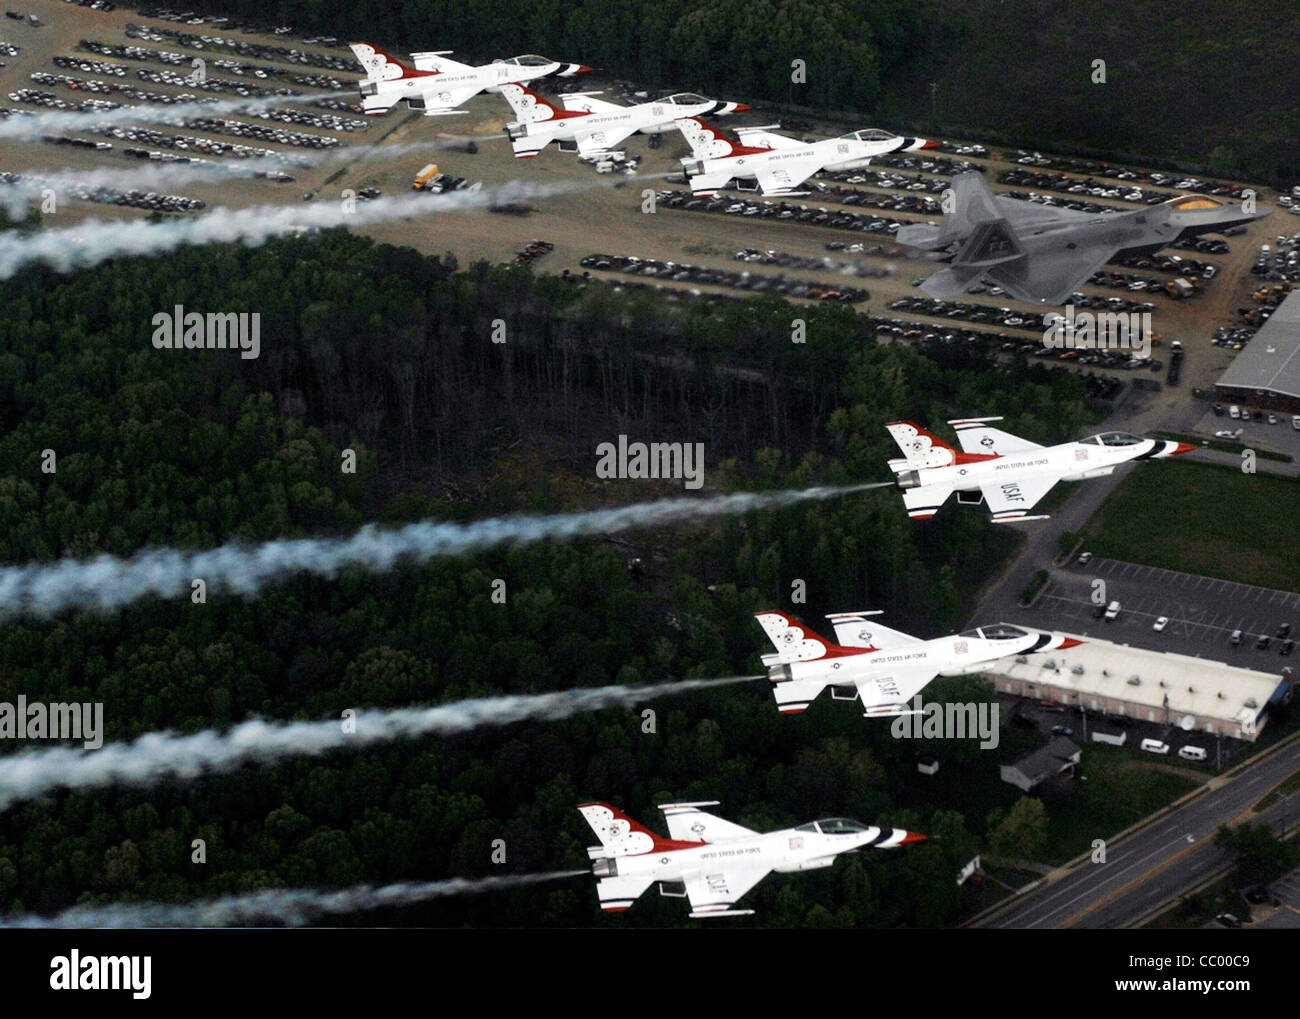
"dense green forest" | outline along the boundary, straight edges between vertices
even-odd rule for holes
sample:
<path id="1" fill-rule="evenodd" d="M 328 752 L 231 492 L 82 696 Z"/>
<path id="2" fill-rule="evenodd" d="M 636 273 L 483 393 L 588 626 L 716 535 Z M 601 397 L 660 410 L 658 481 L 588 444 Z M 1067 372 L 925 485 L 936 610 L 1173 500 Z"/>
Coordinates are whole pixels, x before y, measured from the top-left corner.
<path id="1" fill-rule="evenodd" d="M 682 492 L 668 483 L 595 480 L 595 445 L 617 437 L 705 443 L 708 492 L 882 479 L 894 447 L 881 425 L 900 416 L 930 421 L 997 409 L 1012 431 L 1045 441 L 1086 423 L 1076 376 L 959 353 L 878 344 L 853 311 L 770 302 L 675 302 L 480 264 L 467 267 L 333 231 L 248 248 L 221 246 L 116 261 L 70 276 L 31 269 L 0 287 L 0 563 L 276 536 L 345 533 L 367 520 L 453 519 L 627 502 Z M 656 733 L 644 733 L 639 711 L 619 710 L 302 760 L 192 782 L 52 796 L 0 814 L 0 911 L 52 911 L 83 901 L 198 898 L 241 890 L 583 867 L 590 835 L 574 804 L 606 799 L 662 831 L 656 802 L 718 798 L 725 816 L 760 829 L 845 813 L 946 837 L 899 853 L 852 857 L 832 870 L 767 881 L 751 895 L 760 925 L 943 925 L 963 908 L 954 875 L 1019 797 L 996 779 L 997 757 L 966 742 L 911 744 L 826 697 L 801 717 L 780 717 L 764 684 L 755 682 L 658 703 Z M 249 718 L 334 717 L 346 707 L 426 704 L 474 695 L 754 673 L 765 642 L 751 612 L 781 606 L 814 622 L 827 610 L 885 608 L 889 624 L 929 637 L 961 622 L 973 591 L 1008 553 L 1013 536 L 972 513 L 949 512 L 918 528 L 887 490 L 675 531 L 525 548 L 387 572 L 291 580 L 253 599 L 144 600 L 121 612 L 0 623 L 0 699 L 103 700 L 108 741 L 163 728 L 194 730 Z M 628 924 L 600 916 L 589 879 L 405 910 L 403 923 L 543 925 Z M 157 351 L 150 344 L 151 316 L 174 305 L 262 314 L 260 359 L 219 351 Z M 679 902 L 649 896 L 629 915 L 635 923 L 688 924 Z M 990 686 L 975 677 L 936 684 L 926 697 L 990 698 Z M 918 753 L 939 755 L 941 775 L 917 784 Z M 806 317 L 808 343 L 791 344 L 789 321 Z M 207 840 L 208 863 L 189 862 L 193 838 Z M 492 839 L 508 845 L 504 867 L 489 863 Z M 340 470 L 342 449 L 358 451 L 358 473 Z M 807 582 L 808 604 L 790 604 L 794 579 Z M 507 581 L 506 604 L 491 601 L 492 579 Z M 507 322 L 507 343 L 490 342 L 494 320 Z M 56 451 L 57 471 L 42 472 L 43 450 Z"/>
<path id="2" fill-rule="evenodd" d="M 318 2 L 257 3 L 252 0 L 201 0 L 195 10 L 292 25 L 301 30 L 327 32 L 342 39 L 369 41 L 404 52 L 450 48 L 483 60 L 537 52 L 562 61 L 580 61 L 616 78 L 632 78 L 660 87 L 708 89 L 718 93 L 766 97 L 845 109 L 869 107 L 880 93 L 883 78 L 928 44 L 935 26 L 926 24 L 930 0 L 837 0 L 816 3 L 792 0 L 683 0 L 590 2 L 586 0 L 539 0 L 522 6 L 505 0 L 418 0 L 403 4 Z M 792 88 L 792 64 L 796 58 L 806 62 L 806 85 Z"/>
<path id="3" fill-rule="evenodd" d="M 346 0 L 194 0 L 196 10 L 292 25 L 299 31 L 374 42 L 399 52 L 447 48 L 480 60 L 538 51 L 558 60 L 584 62 L 615 79 L 630 79 L 648 88 L 701 90 L 726 98 L 874 118 L 884 126 L 993 141 L 1027 149 L 1084 154 L 1290 185 L 1300 178 L 1300 67 L 1293 57 L 1300 16 L 1292 0 L 1259 0 L 1246 8 L 1209 0 L 1186 0 L 1177 7 L 1126 0 L 1017 0 L 710 0 L 542 0 L 522 6 L 507 0 L 412 0 L 399 4 Z M 804 81 L 792 83 L 792 61 L 803 60 Z M 1094 78 L 1098 60 L 1105 62 L 1104 83 Z"/>

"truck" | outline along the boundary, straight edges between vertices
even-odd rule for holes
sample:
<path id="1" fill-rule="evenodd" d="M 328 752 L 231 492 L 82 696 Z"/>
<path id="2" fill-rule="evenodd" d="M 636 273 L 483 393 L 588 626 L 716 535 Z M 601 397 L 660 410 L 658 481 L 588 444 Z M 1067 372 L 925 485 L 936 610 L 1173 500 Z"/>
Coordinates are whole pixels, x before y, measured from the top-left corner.
<path id="1" fill-rule="evenodd" d="M 1165 290 L 1171 296 L 1177 298 L 1188 298 L 1197 293 L 1197 289 L 1194 284 L 1184 277 L 1178 277 L 1177 279 L 1170 281 L 1165 284 Z"/>
<path id="2" fill-rule="evenodd" d="M 431 163 L 426 165 L 416 174 L 412 185 L 412 189 L 417 191 L 424 190 L 432 190 L 431 186 L 441 175 L 436 164 Z"/>

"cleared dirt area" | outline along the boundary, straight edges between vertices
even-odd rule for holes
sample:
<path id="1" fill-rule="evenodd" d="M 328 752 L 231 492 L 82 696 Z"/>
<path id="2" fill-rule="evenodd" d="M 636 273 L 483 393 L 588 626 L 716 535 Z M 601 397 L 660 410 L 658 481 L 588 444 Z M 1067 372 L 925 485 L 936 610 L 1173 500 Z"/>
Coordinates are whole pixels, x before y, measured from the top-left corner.
<path id="1" fill-rule="evenodd" d="M 661 189 L 688 148 L 677 134 L 666 135 L 660 149 L 649 149 L 645 138 L 633 137 L 624 148 L 642 159 L 637 176 L 603 175 L 552 146 L 535 160 L 516 162 L 501 129 L 511 112 L 499 95 L 480 95 L 464 106 L 465 115 L 429 118 L 399 107 L 370 121 L 368 131 L 335 134 L 344 152 L 318 166 L 291 169 L 293 183 L 223 176 L 175 185 L 141 183 L 140 187 L 203 199 L 210 209 L 268 204 L 301 205 L 309 191 L 313 202 L 342 201 L 344 190 L 374 186 L 387 195 L 409 193 L 412 177 L 426 162 L 491 190 L 519 181 L 558 188 L 556 194 L 530 200 L 531 213 L 515 217 L 483 211 L 437 212 L 438 196 L 429 195 L 430 212 L 361 228 L 375 239 L 432 253 L 451 252 L 465 265 L 475 260 L 508 261 L 535 237 L 551 242 L 555 249 L 534 263 L 535 272 L 581 271 L 580 259 L 596 251 L 835 283 L 850 282 L 836 273 L 739 263 L 731 256 L 741 248 L 771 249 L 802 256 L 823 256 L 828 241 L 885 243 L 893 254 L 881 257 L 834 255 L 837 260 L 857 257 L 893 273 L 883 278 L 852 278 L 872 295 L 856 307 L 876 315 L 997 332 L 996 326 L 889 311 L 889 302 L 919 293 L 911 283 L 931 270 L 922 258 L 888 243 L 888 234 L 829 229 L 796 222 L 659 208 L 653 215 L 642 212 L 645 189 Z M 69 102 L 93 97 L 83 91 L 31 83 L 33 71 L 57 72 L 52 57 L 77 55 L 126 67 L 127 77 L 114 79 L 157 92 L 179 93 L 180 89 L 138 81 L 137 68 L 162 69 L 164 64 L 118 59 L 77 51 L 79 39 L 204 56 L 245 59 L 220 46 L 190 51 L 168 37 L 162 42 L 127 39 L 127 24 L 174 29 L 318 53 L 347 54 L 346 50 L 310 46 L 291 36 L 265 36 L 150 20 L 124 8 L 106 14 L 53 0 L 27 0 L 18 10 L 37 14 L 46 24 L 39 28 L 7 19 L 0 20 L 0 38 L 23 47 L 0 71 L 0 93 L 36 86 Z M 1188 301 L 1087 286 L 1084 292 L 1152 300 L 1154 330 L 1187 346 L 1181 386 L 1158 393 L 1144 405 L 1154 423 L 1180 424 L 1192 412 L 1191 388 L 1210 386 L 1232 355 L 1208 343 L 1215 326 L 1231 322 L 1254 286 L 1248 272 L 1258 245 L 1291 226 L 1292 217 L 1280 212 L 1233 240 L 1229 255 L 1197 255 L 1220 269 L 1203 294 Z M 102 152 L 38 142 L 0 143 L 0 169 L 22 172 L 103 167 L 146 170 L 150 164 L 125 158 L 121 150 L 136 143 L 109 139 L 115 148 Z M 137 218 L 142 210 L 67 201 L 46 225 L 71 225 L 83 218 Z M 1035 336 L 1040 313 L 1006 297 L 965 295 L 969 304 L 1024 309 L 1030 325 L 1009 334 Z M 993 151 L 987 159 L 964 157 L 986 167 L 990 183 L 1015 164 L 1006 152 Z M 310 150 L 212 134 L 208 136 L 300 155 Z M 841 209 L 827 196 L 812 195 L 794 201 L 816 208 Z M 926 217 L 890 209 L 880 213 L 896 220 L 916 221 Z M 470 138 L 478 143 L 475 155 L 449 147 Z M 303 134 L 333 134 L 310 126 L 282 125 Z M 270 59 L 256 60 L 301 72 L 315 70 Z M 654 281 L 658 285 L 723 292 L 727 290 Z M 237 81 L 231 73 L 209 67 L 209 76 Z M 437 40 L 411 40 L 412 49 L 430 48 Z M 759 109 L 743 119 L 759 122 L 769 118 Z M 880 194 L 899 194 L 867 185 L 859 190 Z M 173 127 L 175 133 L 206 134 L 198 129 Z M 98 78 L 93 72 L 69 71 L 83 78 Z M 0 98 L 0 105 L 32 108 Z M 338 92 L 337 97 L 352 100 L 356 93 Z M 285 85 L 279 78 L 256 85 Z M 92 96 L 130 103 L 121 96 Z M 1169 190 L 1147 182 L 1147 190 Z"/>

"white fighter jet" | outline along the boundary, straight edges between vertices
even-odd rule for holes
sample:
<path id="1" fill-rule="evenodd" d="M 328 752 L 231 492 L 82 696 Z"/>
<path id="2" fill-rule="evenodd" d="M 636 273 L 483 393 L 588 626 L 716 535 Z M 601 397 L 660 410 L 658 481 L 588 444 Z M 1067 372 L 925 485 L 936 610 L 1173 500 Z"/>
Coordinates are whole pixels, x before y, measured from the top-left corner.
<path id="1" fill-rule="evenodd" d="M 660 805 L 669 827 L 669 839 L 663 839 L 611 806 L 596 801 L 578 807 L 602 844 L 588 849 L 602 910 L 613 912 L 626 910 L 652 884 L 658 882 L 661 896 L 689 898 L 692 918 L 750 915 L 754 910 L 732 908 L 746 893 L 771 872 L 790 873 L 832 866 L 837 855 L 867 847 L 891 848 L 923 841 L 929 837 L 900 829 L 869 826 L 847 818 L 826 819 L 783 830 L 759 833 L 701 810 L 717 801 Z"/>
<path id="2" fill-rule="evenodd" d="M 738 129 L 734 137 L 696 117 L 686 117 L 676 123 L 692 150 L 692 156 L 681 161 L 694 194 L 711 195 L 733 180 L 755 180 L 757 189 L 767 196 L 804 194 L 796 189 L 811 176 L 824 170 L 846 170 L 866 166 L 872 158 L 891 152 L 936 148 L 941 144 L 918 138 L 898 136 L 880 129 L 859 130 L 839 137 L 809 143 L 775 133 L 770 129 L 779 125 Z"/>
<path id="3" fill-rule="evenodd" d="M 910 517 L 921 520 L 931 517 L 955 490 L 961 503 L 987 503 L 994 522 L 1046 519 L 1046 515 L 1030 516 L 1026 514 L 1057 482 L 1104 476 L 1126 462 L 1165 458 L 1197 449 L 1192 445 L 1169 440 L 1145 438 L 1118 431 L 1103 432 L 1081 440 L 1046 447 L 989 426 L 997 417 L 950 420 L 963 450 L 959 452 L 920 426 L 903 420 L 886 426 L 902 451 L 904 458 L 889 461 Z"/>
<path id="4" fill-rule="evenodd" d="M 448 115 L 467 112 L 456 108 L 483 91 L 496 92 L 501 85 L 552 76 L 569 77 L 592 70 L 584 65 L 556 62 L 531 53 L 475 67 L 451 60 L 445 52 L 411 53 L 412 68 L 372 44 L 354 42 L 350 47 L 366 73 L 360 84 L 364 113 L 371 115 L 382 115 L 402 100 L 412 108 L 424 110 L 426 115 Z"/>
<path id="5" fill-rule="evenodd" d="M 752 109 L 746 104 L 711 100 L 695 93 L 677 93 L 655 101 L 625 106 L 594 98 L 599 93 L 570 93 L 560 97 L 562 109 L 521 83 L 502 85 L 500 91 L 510 104 L 518 120 L 504 127 L 512 142 L 516 158 L 531 158 L 553 141 L 574 141 L 582 158 L 592 158 L 613 149 L 634 133 L 657 134 L 676 130 L 676 120 L 701 114 L 727 115 Z"/>
<path id="6" fill-rule="evenodd" d="M 888 717 L 916 713 L 908 706 L 913 697 L 935 678 L 983 672 L 991 662 L 1007 656 L 1068 648 L 1083 643 L 1075 638 L 1004 624 L 995 624 L 925 641 L 870 620 L 880 611 L 839 613 L 828 616 L 834 628 L 836 641 L 827 640 L 784 612 L 766 611 L 755 614 L 778 653 L 762 655 L 780 712 L 790 714 L 802 712 L 828 686 L 834 700 L 860 700 L 866 717 Z"/>

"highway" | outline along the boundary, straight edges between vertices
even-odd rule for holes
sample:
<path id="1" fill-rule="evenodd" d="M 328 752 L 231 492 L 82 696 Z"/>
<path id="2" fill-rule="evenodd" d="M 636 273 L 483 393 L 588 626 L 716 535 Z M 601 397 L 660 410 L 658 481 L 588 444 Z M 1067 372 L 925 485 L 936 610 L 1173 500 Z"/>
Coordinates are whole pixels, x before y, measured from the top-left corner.
<path id="1" fill-rule="evenodd" d="M 1228 865 L 1226 855 L 1212 844 L 1218 826 L 1242 818 L 1256 801 L 1300 768 L 1300 734 L 1296 734 L 1271 753 L 1238 769 L 1234 774 L 1214 779 L 1199 793 L 1107 847 L 1106 863 L 1093 863 L 1088 859 L 1046 877 L 1042 884 L 979 917 L 970 926 L 998 928 L 1114 928 L 1137 925 L 1164 904 L 1175 899 Z M 1279 832 L 1284 817 L 1290 831 L 1300 824 L 1300 806 L 1280 800 L 1250 819 L 1267 821 Z"/>

